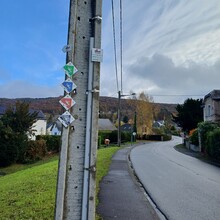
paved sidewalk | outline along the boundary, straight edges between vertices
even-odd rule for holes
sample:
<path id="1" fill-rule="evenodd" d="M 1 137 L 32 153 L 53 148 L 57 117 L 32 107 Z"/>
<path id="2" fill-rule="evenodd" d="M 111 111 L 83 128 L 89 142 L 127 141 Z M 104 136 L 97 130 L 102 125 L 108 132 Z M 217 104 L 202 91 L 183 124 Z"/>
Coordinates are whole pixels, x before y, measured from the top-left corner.
<path id="1" fill-rule="evenodd" d="M 131 147 L 127 147 L 120 150 L 113 156 L 112 161 L 109 172 L 103 179 L 100 185 L 99 201 L 100 202 L 97 208 L 97 212 L 102 216 L 104 220 L 116 219 L 125 220 L 157 220 L 159 219 L 155 211 L 152 207 L 145 194 L 143 189 L 137 181 L 133 174 L 128 162 L 128 155 Z"/>

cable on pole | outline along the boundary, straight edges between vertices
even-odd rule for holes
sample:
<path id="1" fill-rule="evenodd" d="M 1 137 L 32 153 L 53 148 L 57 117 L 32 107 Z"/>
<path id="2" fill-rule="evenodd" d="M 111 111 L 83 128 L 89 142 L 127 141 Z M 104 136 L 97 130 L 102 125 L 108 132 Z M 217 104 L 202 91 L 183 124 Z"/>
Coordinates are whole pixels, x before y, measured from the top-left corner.
<path id="1" fill-rule="evenodd" d="M 122 26 L 122 0 L 120 0 L 120 51 L 121 67 L 121 93 L 123 89 L 123 41 Z"/>
<path id="2" fill-rule="evenodd" d="M 117 56 L 116 43 L 116 39 L 115 28 L 115 24 L 114 9 L 114 4 L 113 0 L 112 1 L 112 17 L 113 31 L 114 47 L 114 53 L 115 63 L 115 67 L 116 81 L 117 91 L 119 91 L 118 75 L 117 64 Z"/>

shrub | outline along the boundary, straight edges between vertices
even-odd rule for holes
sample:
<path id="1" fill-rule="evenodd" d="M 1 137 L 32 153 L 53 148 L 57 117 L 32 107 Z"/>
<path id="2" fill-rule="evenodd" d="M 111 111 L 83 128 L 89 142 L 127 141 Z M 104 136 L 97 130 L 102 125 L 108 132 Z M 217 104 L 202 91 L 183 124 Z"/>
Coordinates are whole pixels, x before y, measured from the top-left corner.
<path id="1" fill-rule="evenodd" d="M 109 136 L 108 136 L 110 140 L 110 143 L 114 143 L 117 144 L 118 140 L 118 131 L 114 130 L 116 131 L 111 131 L 113 132 L 109 133 Z"/>
<path id="2" fill-rule="evenodd" d="M 50 151 L 54 152 L 58 152 L 60 151 L 61 141 L 61 136 L 55 135 L 39 135 L 35 138 L 38 140 L 40 140 L 41 139 L 46 141 L 46 145 L 47 151 L 52 152 Z"/>
<path id="3" fill-rule="evenodd" d="M 191 137 L 190 135 L 190 142 L 194 145 L 199 146 L 199 142 L 198 131 L 197 129 L 194 129 L 193 132 L 190 133 Z"/>
<path id="4" fill-rule="evenodd" d="M 5 127 L 1 121 L 0 122 L 0 167 L 3 167 L 8 166 L 17 161 L 18 157 L 18 148 L 16 144 L 15 139 L 13 138 L 15 134 L 14 133 L 10 127 Z"/>
<path id="5" fill-rule="evenodd" d="M 208 133 L 216 129 L 217 127 L 218 129 L 218 125 L 217 123 L 209 122 L 202 122 L 198 124 L 198 132 L 200 133 L 201 143 L 202 152 L 206 151 L 207 141 L 207 139 Z"/>
<path id="6" fill-rule="evenodd" d="M 164 134 L 163 136 L 162 134 L 163 141 L 168 141 L 172 139 L 172 136 L 170 135 Z"/>
<path id="7" fill-rule="evenodd" d="M 218 128 L 210 132 L 208 132 L 207 137 L 207 144 L 206 151 L 208 155 L 216 159 L 220 159 L 220 128 Z"/>
<path id="8" fill-rule="evenodd" d="M 33 162 L 37 160 L 41 159 L 45 156 L 47 152 L 46 141 L 42 139 L 34 141 L 29 141 L 28 144 L 27 150 L 25 156 L 26 163 L 27 162 Z"/>
<path id="9" fill-rule="evenodd" d="M 112 141 L 112 139 L 110 137 L 111 131 L 99 131 L 98 137 L 99 135 L 99 141 L 98 142 L 99 146 L 103 145 L 104 144 L 104 140 L 106 139 L 110 139 L 110 144 Z"/>
<path id="10" fill-rule="evenodd" d="M 117 144 L 118 140 L 118 131 L 116 130 L 114 131 L 100 131 L 99 133 L 99 137 L 98 137 L 99 139 L 98 144 L 99 142 L 99 146 L 104 145 L 104 141 L 105 139 L 109 139 L 110 141 L 110 145 L 111 143 L 113 144 Z M 131 133 L 129 132 L 121 132 L 121 143 L 125 142 L 129 142 L 131 139 Z"/>

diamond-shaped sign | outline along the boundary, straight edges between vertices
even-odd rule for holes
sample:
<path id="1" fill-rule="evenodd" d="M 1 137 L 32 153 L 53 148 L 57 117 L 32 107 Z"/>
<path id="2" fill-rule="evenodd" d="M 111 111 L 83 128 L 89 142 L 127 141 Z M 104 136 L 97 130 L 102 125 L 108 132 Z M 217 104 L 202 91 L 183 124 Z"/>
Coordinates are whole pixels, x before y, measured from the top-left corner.
<path id="1" fill-rule="evenodd" d="M 72 96 L 67 95 L 66 96 L 62 98 L 59 102 L 66 110 L 69 110 L 76 102 L 70 97 Z"/>
<path id="2" fill-rule="evenodd" d="M 73 75 L 78 71 L 76 67 L 70 62 L 66 64 L 63 68 L 65 72 L 67 75 L 67 76 L 71 77 Z"/>
<path id="3" fill-rule="evenodd" d="M 63 113 L 58 119 L 63 125 L 63 126 L 67 127 L 76 119 L 67 111 Z"/>
<path id="4" fill-rule="evenodd" d="M 78 87 L 72 82 L 72 81 L 69 77 L 68 79 L 64 81 L 61 85 L 67 93 L 69 93 Z"/>
<path id="5" fill-rule="evenodd" d="M 73 45 L 65 45 L 62 49 L 62 50 L 64 53 L 69 52 L 73 49 Z"/>

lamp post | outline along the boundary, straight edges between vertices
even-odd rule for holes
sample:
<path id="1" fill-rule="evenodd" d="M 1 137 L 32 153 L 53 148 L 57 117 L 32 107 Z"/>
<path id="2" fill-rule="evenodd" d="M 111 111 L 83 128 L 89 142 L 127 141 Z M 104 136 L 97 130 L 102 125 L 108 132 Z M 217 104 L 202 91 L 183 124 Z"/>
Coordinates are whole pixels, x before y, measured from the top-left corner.
<path id="1" fill-rule="evenodd" d="M 135 93 L 134 93 L 126 95 L 121 94 L 121 91 L 118 91 L 118 147 L 122 146 L 121 145 L 121 97 L 132 96 L 137 94 Z"/>

